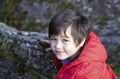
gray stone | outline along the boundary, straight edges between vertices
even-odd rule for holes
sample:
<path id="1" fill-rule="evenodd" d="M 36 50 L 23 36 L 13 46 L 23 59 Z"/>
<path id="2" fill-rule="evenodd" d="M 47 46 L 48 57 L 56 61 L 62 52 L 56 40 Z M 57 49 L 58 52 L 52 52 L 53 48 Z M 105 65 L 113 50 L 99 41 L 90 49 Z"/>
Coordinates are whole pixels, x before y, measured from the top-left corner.
<path id="1" fill-rule="evenodd" d="M 48 45 L 41 42 L 42 39 L 46 39 L 47 37 L 47 35 L 42 33 L 32 32 L 19 31 L 13 28 L 9 27 L 6 24 L 0 23 L 0 46 L 1 44 L 0 53 L 1 57 L 0 58 L 0 68 L 1 74 L 0 72 L 1 79 L 7 79 L 5 78 L 14 79 L 38 79 L 36 78 L 42 79 L 46 79 L 53 78 L 53 77 L 55 74 L 55 67 L 53 65 L 52 53 L 50 52 L 45 52 L 45 48 L 49 46 Z"/>

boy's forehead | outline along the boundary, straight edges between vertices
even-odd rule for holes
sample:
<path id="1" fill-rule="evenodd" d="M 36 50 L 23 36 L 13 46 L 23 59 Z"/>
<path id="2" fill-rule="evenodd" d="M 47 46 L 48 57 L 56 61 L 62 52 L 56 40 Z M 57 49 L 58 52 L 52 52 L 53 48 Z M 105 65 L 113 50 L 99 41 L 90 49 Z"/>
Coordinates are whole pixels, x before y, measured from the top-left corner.
<path id="1" fill-rule="evenodd" d="M 59 36 L 62 37 L 67 37 L 68 38 L 72 36 L 71 33 L 71 27 L 70 26 L 65 29 L 63 29 L 59 32 L 57 33 L 59 34 L 55 34 L 51 36 L 57 37 Z"/>

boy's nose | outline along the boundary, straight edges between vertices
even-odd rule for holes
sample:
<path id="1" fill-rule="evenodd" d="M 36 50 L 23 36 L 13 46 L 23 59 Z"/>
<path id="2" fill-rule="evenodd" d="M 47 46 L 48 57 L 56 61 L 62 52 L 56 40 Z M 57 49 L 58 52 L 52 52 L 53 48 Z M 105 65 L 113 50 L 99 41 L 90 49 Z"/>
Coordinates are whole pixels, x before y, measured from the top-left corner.
<path id="1" fill-rule="evenodd" d="M 62 43 L 59 41 L 58 41 L 55 46 L 57 50 L 58 48 L 60 50 L 62 47 Z"/>

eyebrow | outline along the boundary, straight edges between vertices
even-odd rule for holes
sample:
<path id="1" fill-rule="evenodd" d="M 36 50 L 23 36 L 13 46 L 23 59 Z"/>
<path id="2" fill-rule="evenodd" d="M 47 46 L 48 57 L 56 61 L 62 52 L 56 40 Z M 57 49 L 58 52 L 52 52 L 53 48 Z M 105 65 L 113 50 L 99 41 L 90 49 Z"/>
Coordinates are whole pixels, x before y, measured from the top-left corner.
<path id="1" fill-rule="evenodd" d="M 68 38 L 68 39 L 70 38 L 66 35 L 60 35 L 62 38 Z M 59 35 L 53 35 L 49 38 L 54 37 L 58 37 Z"/>
<path id="2" fill-rule="evenodd" d="M 66 35 L 62 36 L 64 35 L 60 36 L 63 38 L 70 38 Z"/>

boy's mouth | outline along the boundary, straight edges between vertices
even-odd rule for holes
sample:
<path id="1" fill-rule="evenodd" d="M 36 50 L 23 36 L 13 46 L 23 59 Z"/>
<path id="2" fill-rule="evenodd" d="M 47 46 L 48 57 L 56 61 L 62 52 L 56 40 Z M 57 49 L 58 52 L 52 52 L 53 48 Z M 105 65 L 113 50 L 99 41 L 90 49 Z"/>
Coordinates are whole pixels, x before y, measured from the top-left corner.
<path id="1" fill-rule="evenodd" d="M 63 53 L 63 51 L 56 51 L 56 53 Z"/>

